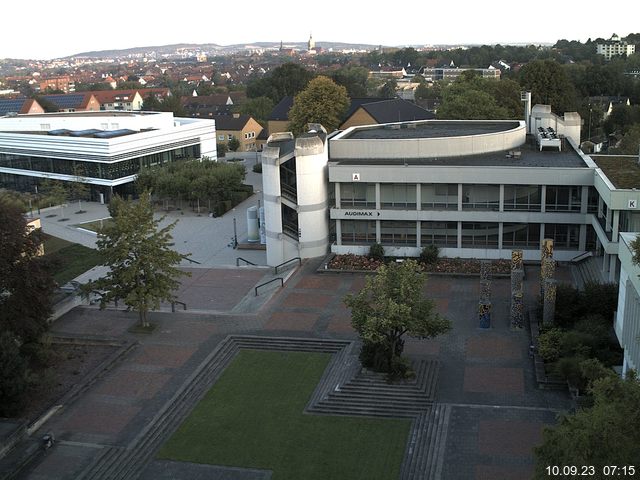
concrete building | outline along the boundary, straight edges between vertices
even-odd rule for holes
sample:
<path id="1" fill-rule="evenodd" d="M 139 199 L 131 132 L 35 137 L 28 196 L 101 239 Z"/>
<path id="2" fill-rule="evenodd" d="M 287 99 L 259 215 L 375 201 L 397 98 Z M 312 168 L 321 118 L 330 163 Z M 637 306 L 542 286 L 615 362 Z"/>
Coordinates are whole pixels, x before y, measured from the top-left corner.
<path id="1" fill-rule="evenodd" d="M 95 200 L 108 200 L 113 193 L 128 194 L 133 192 L 133 183 L 140 168 L 188 158 L 208 158 L 216 161 L 216 142 L 215 121 L 185 118 L 174 118 L 171 112 L 97 112 L 58 113 L 23 115 L 0 118 L 0 187 L 33 192 L 42 181 L 49 179 L 68 181 L 78 181 L 78 175 L 83 176 L 80 180 L 91 185 L 91 197 Z"/>
<path id="2" fill-rule="evenodd" d="M 424 78 L 430 81 L 447 80 L 454 80 L 468 70 L 474 71 L 480 74 L 483 78 L 500 79 L 501 75 L 501 70 L 492 66 L 489 68 L 480 68 L 468 69 L 470 68 L 444 67 L 437 68 L 425 67 L 421 68 L 419 72 Z"/>
<path id="3" fill-rule="evenodd" d="M 635 45 L 627 43 L 626 41 L 622 41 L 618 35 L 614 33 L 610 39 L 602 43 L 598 43 L 596 46 L 596 53 L 604 56 L 606 60 L 609 60 L 615 56 L 625 55 L 630 56 L 635 52 Z"/>

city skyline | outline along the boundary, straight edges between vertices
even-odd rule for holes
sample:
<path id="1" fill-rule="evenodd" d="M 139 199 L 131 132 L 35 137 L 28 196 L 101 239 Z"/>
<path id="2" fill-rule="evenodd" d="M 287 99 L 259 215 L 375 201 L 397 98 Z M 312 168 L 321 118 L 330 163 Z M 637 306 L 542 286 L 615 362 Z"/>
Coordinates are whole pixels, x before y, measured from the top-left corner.
<path id="1" fill-rule="evenodd" d="M 184 43 L 230 45 L 260 42 L 304 42 L 312 35 L 319 44 L 325 41 L 391 46 L 424 45 L 504 44 L 553 43 L 560 39 L 585 41 L 589 38 L 609 38 L 614 32 L 623 37 L 638 30 L 634 22 L 640 9 L 637 3 L 627 0 L 616 4 L 622 14 L 614 16 L 615 22 L 604 27 L 593 23 L 594 12 L 601 10 L 601 5 L 592 0 L 583 2 L 577 7 L 572 4 L 554 4 L 552 8 L 513 8 L 513 2 L 502 0 L 489 0 L 480 4 L 463 2 L 454 12 L 448 4 L 428 5 L 382 12 L 378 7 L 328 1 L 320 7 L 309 10 L 290 0 L 280 0 L 275 7 L 265 8 L 264 3 L 251 0 L 243 3 L 242 12 L 199 0 L 182 9 L 178 7 L 150 9 L 148 5 L 127 3 L 117 0 L 111 2 L 108 9 L 52 9 L 41 0 L 35 3 L 36 13 L 25 21 L 7 22 L 4 27 L 0 47 L 0 58 L 47 59 L 70 56 L 81 52 Z M 24 18 L 25 12 L 13 2 L 5 8 L 6 18 Z M 464 18 L 453 16 L 465 10 Z"/>

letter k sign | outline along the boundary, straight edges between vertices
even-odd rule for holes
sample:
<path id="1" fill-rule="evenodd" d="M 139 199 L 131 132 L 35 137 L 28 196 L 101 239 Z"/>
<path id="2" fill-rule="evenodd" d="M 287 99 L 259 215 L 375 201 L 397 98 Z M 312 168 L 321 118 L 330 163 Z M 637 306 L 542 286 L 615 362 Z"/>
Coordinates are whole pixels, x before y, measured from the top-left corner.
<path id="1" fill-rule="evenodd" d="M 630 200 L 632 199 L 628 200 L 628 208 L 633 208 L 633 209 L 637 208 L 637 200 Z"/>

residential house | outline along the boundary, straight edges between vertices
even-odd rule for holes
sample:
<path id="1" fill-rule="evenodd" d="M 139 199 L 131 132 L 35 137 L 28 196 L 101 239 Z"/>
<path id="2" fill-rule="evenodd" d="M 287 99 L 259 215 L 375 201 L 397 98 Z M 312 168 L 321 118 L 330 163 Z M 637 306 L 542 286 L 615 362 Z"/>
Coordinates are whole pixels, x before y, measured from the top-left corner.
<path id="1" fill-rule="evenodd" d="M 100 104 L 94 95 L 90 92 L 83 92 L 81 93 L 59 94 L 44 95 L 40 97 L 56 106 L 58 112 L 92 111 L 100 111 Z"/>
<path id="2" fill-rule="evenodd" d="M 401 99 L 390 99 L 386 100 L 360 104 L 351 115 L 350 114 L 341 125 L 339 130 L 344 130 L 353 126 L 358 126 L 389 123 L 435 119 L 435 114 L 420 107 L 411 102 Z"/>
<path id="3" fill-rule="evenodd" d="M 44 113 L 44 109 L 35 99 L 23 98 L 7 99 L 0 99 L 0 117 L 11 113 L 22 114 Z"/>
<path id="4" fill-rule="evenodd" d="M 58 76 L 40 80 L 39 85 L 40 91 L 44 92 L 48 90 L 60 90 L 66 93 L 75 91 L 75 86 L 74 82 L 72 78 L 68 76 Z"/>
<path id="5" fill-rule="evenodd" d="M 248 115 L 236 114 L 229 115 L 217 115 L 212 118 L 216 121 L 217 143 L 222 143 L 226 144 L 234 138 L 238 139 L 240 143 L 237 152 L 258 151 L 257 139 L 264 128 L 254 119 Z"/>
<path id="6" fill-rule="evenodd" d="M 100 109 L 105 110 L 142 111 L 143 99 L 138 90 L 108 90 L 106 91 L 95 91 L 91 92 L 96 98 L 100 104 Z"/>
<path id="7" fill-rule="evenodd" d="M 596 54 L 604 56 L 606 60 L 610 60 L 614 56 L 624 55 L 629 56 L 635 52 L 635 44 L 630 44 L 620 39 L 618 35 L 614 33 L 610 39 L 596 45 Z"/>

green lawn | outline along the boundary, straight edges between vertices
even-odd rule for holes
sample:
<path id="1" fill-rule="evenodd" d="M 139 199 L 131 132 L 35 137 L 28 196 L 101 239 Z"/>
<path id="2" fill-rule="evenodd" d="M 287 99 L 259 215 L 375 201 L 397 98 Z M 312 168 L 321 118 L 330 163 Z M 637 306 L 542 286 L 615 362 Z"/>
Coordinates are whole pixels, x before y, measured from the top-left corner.
<path id="1" fill-rule="evenodd" d="M 273 480 L 390 480 L 398 478 L 411 423 L 409 419 L 381 419 L 303 414 L 303 410 L 330 359 L 330 354 L 291 352 L 270 352 L 242 350 L 216 383 L 159 453 L 160 458 L 200 463 L 273 470 Z"/>
<path id="2" fill-rule="evenodd" d="M 78 227 L 95 232 L 99 232 L 98 231 L 103 225 L 107 225 L 111 223 L 113 219 L 109 218 L 108 218 L 106 219 L 93 221 L 80 224 L 76 225 Z"/>
<path id="3" fill-rule="evenodd" d="M 63 285 L 88 270 L 92 268 L 100 263 L 100 256 L 96 250 L 55 237 L 46 235 L 44 240 L 45 258 L 51 266 L 54 278 L 59 285 Z"/>

